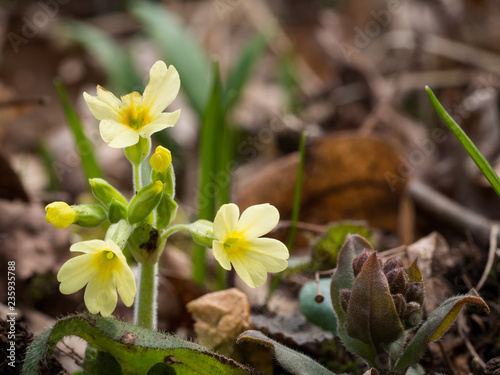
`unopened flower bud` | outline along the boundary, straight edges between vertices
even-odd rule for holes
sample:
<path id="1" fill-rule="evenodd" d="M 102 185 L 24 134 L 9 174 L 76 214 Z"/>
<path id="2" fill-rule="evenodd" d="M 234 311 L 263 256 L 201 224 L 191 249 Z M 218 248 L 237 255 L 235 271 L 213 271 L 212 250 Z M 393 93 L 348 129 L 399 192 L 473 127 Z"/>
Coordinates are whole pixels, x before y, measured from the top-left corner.
<path id="1" fill-rule="evenodd" d="M 59 229 L 65 228 L 69 226 L 74 223 L 76 217 L 76 213 L 74 209 L 65 202 L 53 202 L 45 207 L 46 215 L 46 221 L 51 224 L 55 227 Z"/>
<path id="2" fill-rule="evenodd" d="M 400 294 L 405 295 L 408 287 L 408 276 L 404 268 L 397 268 L 390 271 L 386 275 L 390 290 L 391 294 Z"/>
<path id="3" fill-rule="evenodd" d="M 89 180 L 91 188 L 92 193 L 97 200 L 104 206 L 108 209 L 113 199 L 125 205 L 129 204 L 128 203 L 127 199 L 115 188 L 105 180 L 100 178 L 93 178 Z"/>
<path id="4" fill-rule="evenodd" d="M 109 211 L 108 216 L 111 223 L 116 223 L 122 219 L 126 219 L 127 217 L 127 206 L 122 203 L 117 201 L 118 200 L 113 199 L 109 207 Z"/>
<path id="5" fill-rule="evenodd" d="M 205 220 L 199 220 L 189 225 L 189 231 L 191 234 L 194 241 L 202 246 L 211 247 L 213 242 L 216 238 L 213 232 L 213 223 L 209 221 Z"/>
<path id="6" fill-rule="evenodd" d="M 84 204 L 72 206 L 76 213 L 76 218 L 74 219 L 74 223 L 80 226 L 85 227 L 95 227 L 99 225 L 107 219 L 107 215 L 105 210 L 99 205 L 93 204 Z"/>
<path id="7" fill-rule="evenodd" d="M 158 174 L 162 174 L 166 175 L 166 173 L 172 163 L 172 159 L 171 152 L 167 149 L 162 146 L 158 146 L 153 154 L 150 159 L 150 163 L 154 172 Z"/>
<path id="8" fill-rule="evenodd" d="M 373 252 L 373 251 L 368 250 L 366 248 L 363 252 L 355 257 L 352 262 L 353 272 L 354 270 L 354 276 L 356 276 L 360 273 L 363 266 L 367 260 Z"/>
<path id="9" fill-rule="evenodd" d="M 383 271 L 387 276 L 388 272 L 389 272 L 397 268 L 404 268 L 404 265 L 399 257 L 396 256 L 389 259 L 384 263 L 383 267 Z"/>
<path id="10" fill-rule="evenodd" d="M 351 290 L 346 289 L 342 289 L 341 291 L 340 289 L 340 300 L 342 309 L 346 312 L 347 312 L 351 295 Z"/>
<path id="11" fill-rule="evenodd" d="M 400 316 L 401 317 L 404 313 L 406 309 L 406 302 L 402 294 L 394 294 L 396 295 L 392 295 L 392 297 L 399 317 Z"/>
<path id="12" fill-rule="evenodd" d="M 422 282 L 414 282 L 410 283 L 405 297 L 408 302 L 416 302 L 421 304 L 423 302 L 424 294 L 424 283 Z"/>
<path id="13" fill-rule="evenodd" d="M 406 329 L 412 328 L 414 327 L 420 322 L 421 318 L 421 305 L 416 302 L 408 302 L 406 306 L 406 309 L 403 315 L 403 321 Z"/>
<path id="14" fill-rule="evenodd" d="M 162 196 L 163 184 L 161 181 L 157 180 L 158 181 L 153 182 L 139 190 L 136 195 L 132 199 L 128 207 L 128 219 L 129 223 L 134 224 L 139 222 L 147 218 L 152 212 L 156 207 L 160 201 Z"/>

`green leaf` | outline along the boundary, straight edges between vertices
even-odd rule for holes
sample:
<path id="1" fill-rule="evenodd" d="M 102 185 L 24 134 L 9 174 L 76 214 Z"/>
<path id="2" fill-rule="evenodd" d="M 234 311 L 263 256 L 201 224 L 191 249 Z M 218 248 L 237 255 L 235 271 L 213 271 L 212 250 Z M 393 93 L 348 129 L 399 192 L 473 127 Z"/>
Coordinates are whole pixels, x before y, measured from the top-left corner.
<path id="1" fill-rule="evenodd" d="M 463 307 L 467 304 L 475 305 L 482 308 L 489 313 L 489 307 L 473 288 L 466 296 L 458 296 L 450 298 L 444 302 L 435 310 L 431 314 L 415 335 L 396 365 L 395 370 L 403 372 L 409 367 L 418 363 L 421 356 L 427 349 L 427 344 L 440 338 L 452 324 Z"/>
<path id="2" fill-rule="evenodd" d="M 284 369 L 295 375 L 332 375 L 333 373 L 312 359 L 281 344 L 269 338 L 259 331 L 250 330 L 243 333 L 238 337 L 237 342 L 238 343 L 242 341 L 250 341 L 262 345 L 271 350 L 272 353 L 275 358 Z"/>
<path id="3" fill-rule="evenodd" d="M 318 284 L 314 281 L 309 282 L 302 287 L 299 294 L 299 305 L 302 312 L 307 318 L 311 322 L 326 330 L 332 332 L 335 336 L 337 333 L 337 318 L 331 302 L 330 288 L 331 280 L 330 278 L 322 278 L 319 282 L 320 291 L 324 298 L 323 301 L 318 303 L 315 298 L 318 291 Z"/>
<path id="4" fill-rule="evenodd" d="M 222 146 L 220 140 L 224 127 L 225 116 L 222 109 L 222 85 L 217 65 L 218 64 L 214 64 L 214 74 L 213 85 L 208 103 L 205 109 L 203 116 L 200 140 L 200 173 L 199 171 L 198 198 L 199 210 L 198 219 L 203 220 L 213 220 L 216 210 L 217 197 L 220 189 L 220 184 L 215 179 L 218 175 L 218 158 Z M 205 280 L 206 267 L 205 262 L 205 248 L 200 245 L 195 245 L 193 256 L 193 280 L 201 285 Z"/>
<path id="5" fill-rule="evenodd" d="M 241 95 L 242 89 L 250 76 L 254 65 L 258 58 L 263 52 L 268 43 L 270 36 L 260 33 L 256 35 L 244 46 L 242 51 L 239 56 L 239 59 L 230 73 L 227 82 L 224 98 L 224 105 L 227 110 L 231 109 L 238 101 Z"/>
<path id="6" fill-rule="evenodd" d="M 197 113 L 201 117 L 208 101 L 210 88 L 210 65 L 209 60 L 205 53 L 199 44 L 191 34 L 186 26 L 172 13 L 164 6 L 148 2 L 137 1 L 132 3 L 131 11 L 137 17 L 142 24 L 145 30 L 156 43 L 160 49 L 163 56 L 168 63 L 174 65 L 179 73 L 181 81 L 181 87 Z"/>
<path id="7" fill-rule="evenodd" d="M 482 173 L 491 185 L 496 193 L 500 196 L 500 179 L 489 163 L 466 134 L 447 112 L 438 100 L 430 88 L 426 85 L 426 90 L 431 101 L 438 114 L 453 133 L 479 168 Z"/>
<path id="8" fill-rule="evenodd" d="M 402 335 L 404 330 L 400 320 L 389 289 L 389 285 L 385 276 L 382 270 L 376 253 L 373 253 L 364 264 L 353 284 L 346 317 L 346 331 L 350 337 L 358 339 L 371 346 L 379 353 L 385 347 L 397 340 Z"/>
<path id="9" fill-rule="evenodd" d="M 132 60 L 126 51 L 121 48 L 116 41 L 105 33 L 94 27 L 88 24 L 76 21 L 65 21 L 62 25 L 63 31 L 65 35 L 80 43 L 91 53 L 108 75 L 110 90 L 122 93 L 127 93 L 133 91 L 140 91 L 143 87 L 143 83 L 135 71 Z"/>
<path id="10" fill-rule="evenodd" d="M 338 257 L 336 270 L 332 277 L 331 290 L 330 288 L 332 302 L 338 321 L 337 332 L 345 347 L 349 350 L 363 358 L 373 366 L 375 365 L 376 354 L 373 347 L 359 340 L 350 337 L 345 330 L 346 314 L 341 306 L 340 295 L 340 290 L 345 289 L 351 290 L 355 279 L 352 264 L 355 257 L 364 251 L 364 249 L 373 250 L 371 244 L 365 239 L 358 235 L 348 235 L 345 242 L 340 251 Z"/>
<path id="11" fill-rule="evenodd" d="M 76 112 L 70 102 L 63 84 L 60 80 L 56 79 L 54 82 L 59 96 L 60 101 L 65 113 L 69 125 L 75 139 L 78 153 L 81 159 L 83 169 L 87 179 L 94 178 L 98 178 L 102 177 L 102 173 L 95 158 L 92 143 L 87 138 L 85 134 L 80 120 Z"/>
<path id="12" fill-rule="evenodd" d="M 98 351 L 106 353 L 114 358 L 120 366 L 122 374 L 147 374 L 150 369 L 158 363 L 164 363 L 174 369 L 176 374 L 198 374 L 202 375 L 221 374 L 237 375 L 250 374 L 258 374 L 255 370 L 248 368 L 220 355 L 209 351 L 200 345 L 180 339 L 174 336 L 155 331 L 148 330 L 131 324 L 90 314 L 81 314 L 64 318 L 57 321 L 54 327 L 40 334 L 29 347 L 23 369 L 23 375 L 38 375 L 42 364 L 54 351 L 56 345 L 64 336 L 78 336 L 85 340 Z"/>

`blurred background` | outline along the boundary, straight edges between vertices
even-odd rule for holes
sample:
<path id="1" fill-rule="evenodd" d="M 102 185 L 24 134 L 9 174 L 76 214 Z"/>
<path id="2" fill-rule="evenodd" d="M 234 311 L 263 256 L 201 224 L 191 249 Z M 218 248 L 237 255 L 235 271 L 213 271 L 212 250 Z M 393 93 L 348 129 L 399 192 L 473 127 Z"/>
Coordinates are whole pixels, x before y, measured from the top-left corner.
<path id="1" fill-rule="evenodd" d="M 43 206 L 58 199 L 73 204 L 91 200 L 80 156 L 89 154 L 89 145 L 76 139 L 65 112 L 74 107 L 104 177 L 131 197 L 131 169 L 121 150 L 107 147 L 98 134 L 98 123 L 84 103 L 82 92 L 94 95 L 97 83 L 119 96 L 145 89 L 151 64 L 160 59 L 175 66 L 181 75 L 181 93 L 167 110 L 183 109 L 178 125 L 154 136 L 155 144 L 163 144 L 172 151 L 177 179 L 177 195 L 180 203 L 179 222 L 199 217 L 201 195 L 223 190 L 217 202 L 234 201 L 242 208 L 267 201 L 280 209 L 282 223 L 273 236 L 286 240 L 292 211 L 301 133 L 308 131 L 298 236 L 291 249 L 292 255 L 310 254 L 313 237 L 326 231 L 326 224 L 343 220 L 361 220 L 372 230 L 379 249 L 389 249 L 410 244 L 436 230 L 450 245 L 447 262 L 438 265 L 450 293 L 463 292 L 480 279 L 486 262 L 491 221 L 500 219 L 500 200 L 433 110 L 424 88 L 427 84 L 498 171 L 499 167 L 500 2 L 493 0 L 290 0 L 88 1 L 66 0 L 0 1 L 0 263 L 17 260 L 18 304 L 52 317 L 84 308 L 81 296 L 60 296 L 54 275 L 68 256 L 69 243 L 102 235 L 100 231 L 56 230 L 45 222 Z M 169 296 L 160 317 L 161 328 L 191 332 L 192 320 L 186 313 L 185 303 L 211 289 L 185 282 L 191 275 L 190 250 L 186 237 L 179 237 L 164 261 L 164 292 Z M 481 216 L 487 224 L 460 220 L 438 205 L 444 197 Z M 203 141 L 222 157 L 218 168 L 201 184 Z M 221 85 L 220 125 L 206 125 L 207 112 L 216 81 Z M 498 304 L 498 278 L 493 271 L 485 295 Z M 251 305 L 264 303 L 266 291 L 247 291 Z M 485 359 L 498 353 L 498 343 L 482 348 Z M 484 343 L 500 326 L 490 322 L 490 334 L 477 339 Z M 122 307 L 119 313 L 128 318 L 131 312 Z M 228 285 L 244 287 L 230 277 Z"/>

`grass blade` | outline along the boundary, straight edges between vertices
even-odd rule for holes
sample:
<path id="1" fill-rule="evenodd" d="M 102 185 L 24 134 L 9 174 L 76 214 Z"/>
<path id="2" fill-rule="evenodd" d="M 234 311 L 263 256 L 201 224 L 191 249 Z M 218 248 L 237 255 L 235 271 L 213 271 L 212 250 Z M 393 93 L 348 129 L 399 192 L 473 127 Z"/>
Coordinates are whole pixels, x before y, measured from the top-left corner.
<path id="1" fill-rule="evenodd" d="M 93 145 L 85 136 L 81 122 L 77 114 L 73 108 L 69 100 L 64 86 L 60 79 L 56 79 L 54 82 L 69 125 L 75 139 L 78 153 L 81 159 L 83 169 L 87 178 L 102 178 L 102 173 L 96 160 L 93 151 Z"/>
<path id="2" fill-rule="evenodd" d="M 436 111 L 457 138 L 462 145 L 491 185 L 497 194 L 500 196 L 500 179 L 489 163 L 480 152 L 471 140 L 466 134 L 447 112 L 438 100 L 430 88 L 426 86 L 426 91 Z"/>

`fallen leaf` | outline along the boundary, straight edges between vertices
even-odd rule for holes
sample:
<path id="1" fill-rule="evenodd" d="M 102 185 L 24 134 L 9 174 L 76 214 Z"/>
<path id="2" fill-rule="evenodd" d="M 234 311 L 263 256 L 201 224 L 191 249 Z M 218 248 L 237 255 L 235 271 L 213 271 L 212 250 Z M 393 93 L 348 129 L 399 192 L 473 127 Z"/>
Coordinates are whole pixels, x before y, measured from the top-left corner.
<path id="1" fill-rule="evenodd" d="M 397 150 L 387 142 L 373 136 L 363 137 L 351 134 L 324 137 L 309 144 L 306 149 L 300 215 L 300 220 L 313 223 L 325 223 L 347 219 L 360 220 L 367 220 L 371 226 L 394 232 L 397 230 L 398 206 L 403 187 L 403 177 L 395 185 L 390 178 L 398 175 L 400 166 L 400 156 Z M 265 203 L 273 204 L 280 211 L 281 219 L 287 219 L 291 216 L 299 155 L 295 153 L 276 160 L 256 174 L 241 182 L 236 194 L 235 200 L 242 210 L 254 204 Z"/>

